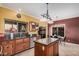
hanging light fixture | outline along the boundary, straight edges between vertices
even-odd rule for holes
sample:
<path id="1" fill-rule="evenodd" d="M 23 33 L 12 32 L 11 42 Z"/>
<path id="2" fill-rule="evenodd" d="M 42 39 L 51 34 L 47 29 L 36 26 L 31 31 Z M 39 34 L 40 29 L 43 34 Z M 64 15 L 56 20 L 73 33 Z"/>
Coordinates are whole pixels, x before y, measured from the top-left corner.
<path id="1" fill-rule="evenodd" d="M 53 23 L 52 19 L 49 14 L 48 5 L 48 3 L 46 3 L 47 8 L 46 6 L 47 9 L 45 14 L 41 15 L 42 17 L 47 19 L 48 21 L 48 23 Z"/>

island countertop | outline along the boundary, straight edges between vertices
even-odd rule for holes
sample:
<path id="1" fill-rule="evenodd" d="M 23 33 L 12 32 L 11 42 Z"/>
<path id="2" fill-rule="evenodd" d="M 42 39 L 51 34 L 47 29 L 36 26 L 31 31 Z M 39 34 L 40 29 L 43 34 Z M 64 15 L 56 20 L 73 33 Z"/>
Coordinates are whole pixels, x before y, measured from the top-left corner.
<path id="1" fill-rule="evenodd" d="M 43 39 L 35 40 L 34 42 L 46 45 L 52 44 L 51 43 L 59 41 L 59 39 L 57 38 L 47 38 Z"/>

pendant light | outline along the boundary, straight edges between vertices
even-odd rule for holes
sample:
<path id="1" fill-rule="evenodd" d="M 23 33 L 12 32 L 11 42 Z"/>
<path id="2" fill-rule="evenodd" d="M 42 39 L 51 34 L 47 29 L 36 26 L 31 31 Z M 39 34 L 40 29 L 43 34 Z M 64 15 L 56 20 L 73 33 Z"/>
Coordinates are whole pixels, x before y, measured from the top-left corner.
<path id="1" fill-rule="evenodd" d="M 47 9 L 45 14 L 41 15 L 43 18 L 47 19 L 47 21 L 49 24 L 53 23 L 52 19 L 49 14 L 48 3 L 46 3 L 46 9 Z"/>

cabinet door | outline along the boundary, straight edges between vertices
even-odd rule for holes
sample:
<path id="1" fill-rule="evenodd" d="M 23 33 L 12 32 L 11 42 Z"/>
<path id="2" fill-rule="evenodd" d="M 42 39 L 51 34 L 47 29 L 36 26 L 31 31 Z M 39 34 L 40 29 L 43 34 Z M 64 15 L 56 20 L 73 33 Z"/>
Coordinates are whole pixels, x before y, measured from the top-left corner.
<path id="1" fill-rule="evenodd" d="M 19 39 L 17 40 L 16 41 L 15 52 L 17 53 L 22 51 L 23 49 L 23 39 Z"/>
<path id="2" fill-rule="evenodd" d="M 53 49 L 54 56 L 58 56 L 59 54 L 59 48 L 58 43 L 56 43 L 53 45 L 54 51 Z"/>
<path id="3" fill-rule="evenodd" d="M 3 54 L 3 47 L 1 43 L 0 45 L 0 56 L 4 55 Z"/>
<path id="4" fill-rule="evenodd" d="M 24 50 L 27 49 L 29 49 L 29 43 L 27 42 L 28 43 L 23 43 L 24 45 L 23 46 Z"/>
<path id="5" fill-rule="evenodd" d="M 15 52 L 17 53 L 23 51 L 23 44 L 22 43 L 17 45 L 16 44 Z"/>
<path id="6" fill-rule="evenodd" d="M 3 46 L 4 49 L 3 52 L 4 55 L 8 55 L 8 47 L 9 49 L 8 45 Z"/>
<path id="7" fill-rule="evenodd" d="M 12 55 L 13 53 L 13 43 L 9 41 L 4 41 L 6 42 L 2 42 L 3 48 L 3 54 L 6 55 Z"/>
<path id="8" fill-rule="evenodd" d="M 46 54 L 46 49 L 44 45 L 40 44 L 35 42 L 35 50 L 34 48 L 35 52 L 34 50 L 35 56 L 45 56 Z"/>
<path id="9" fill-rule="evenodd" d="M 23 45 L 24 49 L 29 49 L 30 45 L 30 43 L 29 38 L 25 38 L 27 39 L 24 39 Z"/>
<path id="10" fill-rule="evenodd" d="M 9 47 L 7 53 L 8 51 L 8 55 L 12 55 L 13 53 L 13 49 L 12 44 L 9 44 L 8 47 Z"/>
<path id="11" fill-rule="evenodd" d="M 3 52 L 5 56 L 6 55 L 12 55 L 12 45 L 10 44 L 5 45 L 3 46 L 4 48 Z"/>
<path id="12" fill-rule="evenodd" d="M 48 46 L 47 49 L 47 53 L 45 53 L 49 56 L 53 56 L 54 55 L 53 48 L 54 50 L 53 46 L 52 44 L 52 46 Z"/>
<path id="13" fill-rule="evenodd" d="M 16 41 L 16 45 L 19 44 L 23 43 L 23 39 L 17 39 Z"/>
<path id="14" fill-rule="evenodd" d="M 12 51 L 12 55 L 15 54 L 15 40 L 11 41 L 9 41 L 9 45 L 12 45 L 11 49 Z"/>
<path id="15" fill-rule="evenodd" d="M 29 38 L 28 38 L 24 39 L 25 44 L 27 42 L 29 42 Z"/>

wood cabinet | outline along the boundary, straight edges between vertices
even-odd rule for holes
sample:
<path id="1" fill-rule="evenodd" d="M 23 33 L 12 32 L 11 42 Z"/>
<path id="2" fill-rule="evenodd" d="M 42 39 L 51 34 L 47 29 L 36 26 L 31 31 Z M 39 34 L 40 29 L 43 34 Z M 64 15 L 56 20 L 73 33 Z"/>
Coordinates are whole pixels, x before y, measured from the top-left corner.
<path id="1" fill-rule="evenodd" d="M 3 55 L 6 56 L 14 55 L 14 54 L 18 53 L 27 49 L 29 49 L 30 45 L 30 43 L 29 38 L 26 38 L 22 39 L 18 39 L 12 40 L 8 40 L 1 42 L 3 44 L 1 44 L 3 48 Z"/>
<path id="2" fill-rule="evenodd" d="M 55 42 L 45 48 L 47 49 L 46 52 L 47 52 L 46 55 L 51 56 L 58 56 L 59 54 L 59 49 L 58 42 Z"/>
<path id="3" fill-rule="evenodd" d="M 53 40 L 49 41 L 46 39 L 45 40 L 41 39 L 36 41 L 35 40 L 35 45 L 34 52 L 35 50 L 34 54 L 35 52 L 35 56 L 58 56 L 59 55 L 59 51 L 58 40 L 54 41 Z"/>
<path id="4" fill-rule="evenodd" d="M 54 47 L 53 46 L 49 46 L 45 48 L 47 49 L 47 55 L 46 53 L 46 55 L 50 56 L 54 55 Z M 50 48 L 48 49 L 46 48 Z"/>
<path id="5" fill-rule="evenodd" d="M 16 41 L 16 45 L 23 43 L 23 39 L 17 39 Z"/>
<path id="6" fill-rule="evenodd" d="M 54 54 L 54 56 L 60 55 L 59 54 L 59 48 L 58 43 L 55 43 L 53 46 L 53 48 L 56 50 L 53 50 Z"/>
<path id="7" fill-rule="evenodd" d="M 0 42 L 0 56 L 4 55 L 3 54 L 3 47 Z"/>
<path id="8" fill-rule="evenodd" d="M 16 44 L 15 53 L 17 53 L 23 51 L 23 44 L 18 44 L 17 46 Z"/>
<path id="9" fill-rule="evenodd" d="M 23 39 L 17 39 L 15 45 L 16 43 L 15 49 L 15 53 L 17 53 L 23 50 Z"/>
<path id="10" fill-rule="evenodd" d="M 15 48 L 16 44 L 15 46 L 15 40 L 11 40 L 13 41 L 9 41 L 10 45 L 12 45 L 12 54 L 10 55 L 14 55 L 15 53 Z"/>
<path id="11" fill-rule="evenodd" d="M 59 54 L 59 52 L 58 49 L 59 51 L 58 47 L 58 43 L 53 44 L 48 46 L 40 44 L 41 43 L 35 43 L 35 56 L 58 56 Z"/>
<path id="12" fill-rule="evenodd" d="M 23 51 L 27 49 L 29 49 L 30 45 L 29 46 L 30 43 L 29 38 L 24 38 L 16 40 L 16 41 L 15 45 L 16 43 L 15 49 L 15 53 L 17 53 Z"/>
<path id="13" fill-rule="evenodd" d="M 2 43 L 3 45 L 3 55 L 10 55 L 14 54 L 13 51 L 14 53 L 14 49 L 13 44 L 15 44 L 11 41 L 12 42 L 8 41 L 6 41 Z"/>
<path id="14" fill-rule="evenodd" d="M 45 54 L 44 55 L 45 49 L 43 52 L 42 47 L 45 47 L 40 44 L 35 42 L 35 51 L 34 49 L 35 52 L 35 56 L 44 56 Z"/>
<path id="15" fill-rule="evenodd" d="M 13 51 L 12 44 L 8 44 L 8 46 L 5 46 L 5 48 L 4 53 L 6 50 L 7 54 L 8 55 L 12 55 L 13 53 Z M 6 54 L 5 52 L 4 56 Z"/>
<path id="16" fill-rule="evenodd" d="M 23 46 L 24 50 L 30 48 L 30 42 L 29 38 L 25 39 L 24 40 Z"/>
<path id="17" fill-rule="evenodd" d="M 23 38 L 25 39 L 16 40 L 16 45 L 15 52 L 17 53 L 22 51 L 28 49 L 30 45 L 29 46 L 30 43 L 29 38 Z"/>

